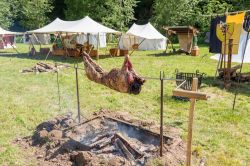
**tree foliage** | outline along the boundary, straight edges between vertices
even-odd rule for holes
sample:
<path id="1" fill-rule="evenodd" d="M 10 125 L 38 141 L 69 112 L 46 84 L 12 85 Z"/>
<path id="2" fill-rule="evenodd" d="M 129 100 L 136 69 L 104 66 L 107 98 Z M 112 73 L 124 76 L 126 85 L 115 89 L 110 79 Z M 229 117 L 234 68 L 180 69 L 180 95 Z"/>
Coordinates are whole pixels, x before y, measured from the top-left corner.
<path id="1" fill-rule="evenodd" d="M 53 0 L 52 7 L 53 5 L 53 9 L 50 15 L 50 19 L 53 20 L 57 18 L 58 16 L 59 18 L 64 20 L 65 18 L 64 9 L 65 11 L 66 6 L 64 2 L 64 0 Z"/>
<path id="2" fill-rule="evenodd" d="M 66 3 L 67 8 L 65 11 L 66 19 L 71 20 L 80 19 L 87 15 L 94 19 L 95 20 L 113 28 L 117 28 L 123 30 L 125 29 L 132 20 L 134 20 L 134 8 L 136 5 L 137 1 L 135 0 L 104 0 L 106 1 L 100 0 L 65 0 L 65 5 Z"/>
<path id="3" fill-rule="evenodd" d="M 33 29 L 41 27 L 45 25 L 49 20 L 48 14 L 52 11 L 53 8 L 51 4 L 51 0 L 19 0 L 20 6 L 20 22 L 25 28 L 29 29 Z"/>
<path id="4" fill-rule="evenodd" d="M 185 25 L 191 25 L 199 28 L 201 32 L 205 32 L 209 30 L 210 21 L 210 17 L 204 17 L 204 15 L 219 14 L 224 13 L 228 8 L 228 11 L 232 11 L 245 10 L 250 8 L 250 2 L 245 0 L 155 0 L 154 9 L 154 16 L 152 20 L 158 27 L 166 26 Z"/>
<path id="5" fill-rule="evenodd" d="M 8 29 L 12 24 L 13 23 L 16 16 L 17 6 L 17 0 L 0 0 L 0 26 L 3 28 Z"/>
<path id="6" fill-rule="evenodd" d="M 142 1 L 138 1 L 137 6 L 133 9 L 135 10 L 135 14 L 136 22 L 139 24 L 144 24 L 148 23 L 150 19 L 153 15 L 153 8 L 154 0 L 140 0 Z"/>

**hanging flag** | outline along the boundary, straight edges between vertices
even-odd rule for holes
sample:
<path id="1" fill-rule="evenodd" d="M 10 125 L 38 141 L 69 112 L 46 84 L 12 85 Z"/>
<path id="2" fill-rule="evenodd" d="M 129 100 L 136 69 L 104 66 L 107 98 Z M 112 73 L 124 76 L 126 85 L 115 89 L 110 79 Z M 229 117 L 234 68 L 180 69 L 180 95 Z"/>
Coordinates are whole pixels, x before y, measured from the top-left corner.
<path id="1" fill-rule="evenodd" d="M 227 25 L 228 23 L 232 23 L 236 24 L 234 26 L 234 30 L 233 34 L 230 39 L 233 39 L 233 45 L 234 43 L 233 47 L 232 54 L 238 54 L 239 43 L 240 41 L 240 37 L 242 30 L 243 23 L 244 19 L 246 13 L 244 12 L 239 14 L 233 15 L 231 15 L 227 16 L 226 21 Z M 228 47 L 226 49 L 226 55 L 228 52 Z M 222 53 L 224 53 L 224 49 L 222 47 Z M 223 46 L 224 44 L 224 40 L 222 44 Z M 228 42 L 228 40 L 226 45 L 228 46 Z"/>
<path id="2" fill-rule="evenodd" d="M 209 52 L 212 53 L 221 53 L 222 43 L 218 38 L 216 33 L 217 25 L 218 24 L 221 22 L 225 22 L 226 20 L 226 16 L 218 16 L 216 17 L 211 19 L 210 32 L 209 48 Z"/>
<path id="3" fill-rule="evenodd" d="M 216 30 L 216 34 L 219 40 L 222 42 L 229 40 L 232 36 L 234 32 L 234 28 L 235 24 L 233 23 L 227 23 L 229 24 L 221 22 L 220 24 L 217 24 Z M 222 49 L 224 50 L 224 45 L 222 45 Z M 225 38 L 226 36 L 226 40 Z"/>
<path id="4" fill-rule="evenodd" d="M 246 32 L 250 32 L 250 16 L 246 16 L 244 20 L 243 27 L 243 28 Z"/>

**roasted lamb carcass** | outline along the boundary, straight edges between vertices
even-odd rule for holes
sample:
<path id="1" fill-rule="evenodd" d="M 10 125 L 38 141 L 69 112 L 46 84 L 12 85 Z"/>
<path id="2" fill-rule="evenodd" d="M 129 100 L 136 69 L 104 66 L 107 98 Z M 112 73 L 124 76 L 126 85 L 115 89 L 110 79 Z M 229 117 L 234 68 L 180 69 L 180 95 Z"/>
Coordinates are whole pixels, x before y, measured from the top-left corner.
<path id="1" fill-rule="evenodd" d="M 98 64 L 93 61 L 89 55 L 85 52 L 83 52 L 83 60 L 85 68 L 85 71 L 87 76 L 90 80 L 95 82 L 106 86 L 117 91 L 124 93 L 139 94 L 141 90 L 141 87 L 145 81 L 142 77 L 138 76 L 134 70 L 133 69 L 132 64 L 129 58 L 129 55 L 126 55 L 125 58 L 123 65 L 121 69 L 115 68 L 113 69 L 109 72 L 104 71 Z"/>

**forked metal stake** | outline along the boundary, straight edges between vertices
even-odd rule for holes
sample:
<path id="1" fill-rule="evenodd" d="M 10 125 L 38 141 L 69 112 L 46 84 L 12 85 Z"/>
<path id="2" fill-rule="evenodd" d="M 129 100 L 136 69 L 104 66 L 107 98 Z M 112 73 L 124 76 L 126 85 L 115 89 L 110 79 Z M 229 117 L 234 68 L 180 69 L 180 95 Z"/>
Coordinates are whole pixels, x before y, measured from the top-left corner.
<path id="1" fill-rule="evenodd" d="M 80 103 L 79 94 L 79 90 L 78 75 L 78 62 L 75 66 L 76 81 L 76 87 L 77 95 L 77 99 L 78 113 L 78 121 L 80 124 Z"/>
<path id="2" fill-rule="evenodd" d="M 163 154 L 163 91 L 164 87 L 163 89 L 164 83 L 164 78 L 163 80 L 164 76 L 164 72 L 161 71 L 160 74 L 160 79 L 161 87 L 160 85 L 161 89 L 160 96 L 161 96 L 160 103 L 161 101 L 160 108 L 160 155 L 162 158 Z"/>

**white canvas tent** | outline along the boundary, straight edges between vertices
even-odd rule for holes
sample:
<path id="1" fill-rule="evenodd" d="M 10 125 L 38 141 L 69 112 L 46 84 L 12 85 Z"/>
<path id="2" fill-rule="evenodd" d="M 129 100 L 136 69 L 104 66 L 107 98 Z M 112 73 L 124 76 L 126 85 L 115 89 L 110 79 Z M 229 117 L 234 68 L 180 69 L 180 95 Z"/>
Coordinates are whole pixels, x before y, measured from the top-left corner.
<path id="1" fill-rule="evenodd" d="M 33 44 L 41 44 L 45 45 L 50 44 L 50 39 L 51 41 L 50 34 L 33 34 L 35 35 L 30 35 L 29 38 Z"/>
<path id="2" fill-rule="evenodd" d="M 79 44 L 83 44 L 88 41 L 90 42 L 88 43 L 94 45 L 95 49 L 97 47 L 98 39 L 99 36 L 99 47 L 101 48 L 105 48 L 106 46 L 106 33 L 100 33 L 98 34 L 90 34 L 89 36 L 85 34 L 79 34 L 76 39 L 77 43 Z"/>
<path id="3" fill-rule="evenodd" d="M 22 33 L 15 32 L 4 30 L 4 29 L 0 27 L 0 43 L 1 41 L 0 48 L 6 49 L 4 48 L 13 48 L 17 47 L 15 45 L 15 35 L 20 34 Z M 14 41 L 11 41 L 12 40 Z"/>
<path id="4" fill-rule="evenodd" d="M 239 47 L 237 56 L 236 54 L 232 55 L 232 62 L 241 63 L 242 61 L 244 51 L 246 42 L 247 34 L 247 32 L 243 30 L 242 29 L 242 34 L 241 32 Z M 250 39 L 249 37 L 247 44 L 246 50 L 244 58 L 244 62 L 242 63 L 250 63 Z M 220 57 L 220 54 L 216 54 L 210 58 L 213 59 L 219 61 Z M 227 60 L 227 55 L 226 57 L 226 62 Z"/>
<path id="5" fill-rule="evenodd" d="M 94 45 L 94 47 L 99 47 L 101 48 L 106 47 L 106 34 L 109 33 L 116 34 L 120 33 L 120 32 L 107 27 L 91 19 L 90 17 L 86 16 L 78 22 L 73 26 L 67 29 L 65 29 L 65 32 L 76 33 L 80 33 L 83 35 L 79 35 L 78 40 L 79 43 L 81 44 L 87 41 L 89 41 L 90 44 Z M 88 37 L 87 34 L 90 34 Z M 98 42 L 99 40 L 99 44 Z"/>
<path id="6" fill-rule="evenodd" d="M 88 16 L 87 16 L 82 19 L 78 21 L 73 25 L 71 27 L 67 28 L 64 29 L 64 32 L 79 33 L 90 34 L 107 33 L 119 33 L 119 31 L 114 30 L 103 25 L 93 20 Z"/>
<path id="7" fill-rule="evenodd" d="M 81 45 L 83 41 L 87 41 L 87 34 L 91 34 L 89 36 L 89 42 L 95 46 L 97 46 L 97 42 L 99 39 L 99 47 L 106 47 L 106 33 L 119 33 L 118 31 L 114 30 L 103 25 L 91 19 L 91 18 L 87 16 L 83 18 L 84 19 L 73 21 L 65 21 L 58 18 L 49 24 L 39 29 L 38 29 L 26 32 L 28 33 L 41 34 L 47 33 L 51 34 L 60 32 L 62 33 L 64 32 L 82 34 L 77 36 L 77 41 L 79 41 Z"/>
<path id="8" fill-rule="evenodd" d="M 9 31 L 5 30 L 4 29 L 0 27 L 0 35 L 16 35 L 21 33 Z"/>
<path id="9" fill-rule="evenodd" d="M 80 20 L 72 21 L 65 21 L 58 18 L 57 17 L 54 21 L 43 27 L 35 30 L 29 31 L 26 32 L 32 34 L 34 33 L 35 34 L 41 33 L 39 34 L 51 34 L 59 32 L 66 32 L 64 31 L 72 26 L 76 25 Z"/>
<path id="10" fill-rule="evenodd" d="M 148 23 L 144 25 L 138 25 L 134 23 L 130 29 L 126 32 L 126 35 L 123 35 L 119 43 L 119 47 L 122 49 L 126 49 L 131 50 L 133 45 L 136 44 L 140 44 L 138 49 L 141 50 L 165 50 L 166 48 L 166 37 L 161 34 L 149 23 Z"/>

